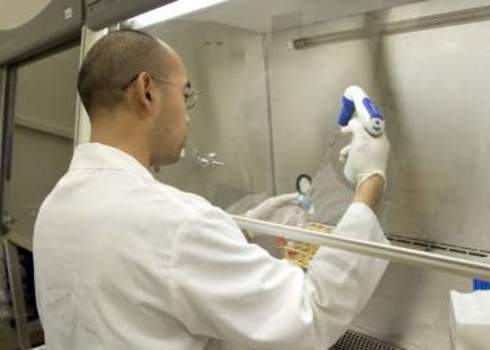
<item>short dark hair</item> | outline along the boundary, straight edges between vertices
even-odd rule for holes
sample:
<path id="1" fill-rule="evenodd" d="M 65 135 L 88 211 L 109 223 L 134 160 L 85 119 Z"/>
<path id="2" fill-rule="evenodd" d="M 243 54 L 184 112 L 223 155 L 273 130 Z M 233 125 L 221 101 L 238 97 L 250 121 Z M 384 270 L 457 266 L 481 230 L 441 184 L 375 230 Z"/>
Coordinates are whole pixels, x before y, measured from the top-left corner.
<path id="1" fill-rule="evenodd" d="M 167 74 L 165 61 L 168 53 L 165 47 L 153 36 L 145 32 L 128 29 L 124 29 L 109 33 L 95 43 L 86 56 L 79 71 L 77 87 L 82 102 L 90 116 L 99 107 L 110 108 L 114 107 L 122 101 L 124 97 L 123 88 L 142 71 L 164 80 Z"/>

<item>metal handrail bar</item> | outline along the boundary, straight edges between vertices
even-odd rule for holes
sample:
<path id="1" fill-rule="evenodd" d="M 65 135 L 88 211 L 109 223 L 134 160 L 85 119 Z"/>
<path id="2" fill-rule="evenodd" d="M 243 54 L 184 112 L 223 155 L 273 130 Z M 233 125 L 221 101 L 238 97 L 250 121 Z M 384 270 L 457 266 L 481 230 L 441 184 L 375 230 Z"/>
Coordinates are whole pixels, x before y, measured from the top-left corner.
<path id="1" fill-rule="evenodd" d="M 311 230 L 242 217 L 243 216 L 232 215 L 233 219 L 241 229 L 264 235 L 277 236 L 283 237 L 289 240 L 299 241 L 332 248 L 340 249 L 360 254 L 421 267 L 434 269 L 453 274 L 464 275 L 473 277 L 490 279 L 490 264 L 481 263 L 437 254 L 363 240 L 356 239 L 347 237 L 340 232 L 328 235 Z"/>

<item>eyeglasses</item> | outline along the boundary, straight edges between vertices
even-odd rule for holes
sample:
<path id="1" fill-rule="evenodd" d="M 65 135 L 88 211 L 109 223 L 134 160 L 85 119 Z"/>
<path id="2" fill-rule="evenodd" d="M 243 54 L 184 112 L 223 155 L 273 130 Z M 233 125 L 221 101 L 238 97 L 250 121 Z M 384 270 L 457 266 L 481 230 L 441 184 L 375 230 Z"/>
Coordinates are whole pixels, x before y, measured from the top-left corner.
<path id="1" fill-rule="evenodd" d="M 183 88 L 177 84 L 173 82 L 166 80 L 161 79 L 151 76 L 153 80 L 157 81 L 161 84 L 170 86 L 179 89 L 183 95 L 187 111 L 188 110 L 193 109 L 196 105 L 200 94 L 199 90 L 192 88 L 191 83 L 187 82 Z M 123 91 L 127 89 L 137 78 L 140 75 L 138 74 L 122 87 Z"/>

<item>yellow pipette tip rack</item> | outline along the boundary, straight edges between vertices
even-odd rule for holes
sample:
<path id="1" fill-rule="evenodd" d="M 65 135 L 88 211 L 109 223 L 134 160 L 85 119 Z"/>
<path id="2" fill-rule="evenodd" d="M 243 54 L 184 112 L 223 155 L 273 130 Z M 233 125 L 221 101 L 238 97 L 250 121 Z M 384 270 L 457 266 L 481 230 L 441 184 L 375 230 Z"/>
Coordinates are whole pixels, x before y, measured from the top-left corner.
<path id="1" fill-rule="evenodd" d="M 306 270 L 314 256 L 319 248 L 319 246 L 307 243 L 294 241 L 286 241 L 281 248 L 283 249 L 284 258 L 290 262 L 295 264 Z M 334 227 L 324 224 L 316 222 L 308 222 L 305 226 L 306 229 L 327 234 L 333 233 Z"/>

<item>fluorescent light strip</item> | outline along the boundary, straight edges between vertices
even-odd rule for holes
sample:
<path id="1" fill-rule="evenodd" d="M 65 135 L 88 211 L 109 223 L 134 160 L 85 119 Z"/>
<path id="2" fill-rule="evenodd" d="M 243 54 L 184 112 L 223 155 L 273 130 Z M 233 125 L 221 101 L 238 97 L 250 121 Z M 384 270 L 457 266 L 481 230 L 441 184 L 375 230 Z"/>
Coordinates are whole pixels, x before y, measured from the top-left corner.
<path id="1" fill-rule="evenodd" d="M 179 0 L 177 1 L 140 15 L 133 18 L 130 21 L 132 25 L 135 29 L 140 29 L 162 22 L 189 14 L 213 6 L 229 1 L 231 0 Z"/>

